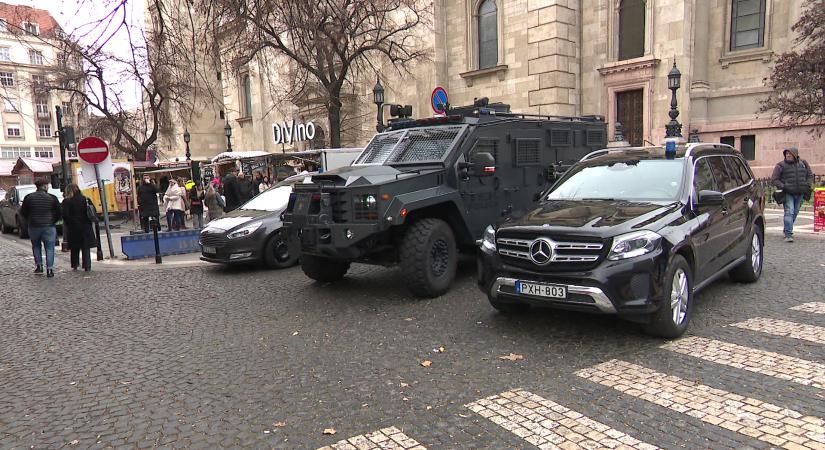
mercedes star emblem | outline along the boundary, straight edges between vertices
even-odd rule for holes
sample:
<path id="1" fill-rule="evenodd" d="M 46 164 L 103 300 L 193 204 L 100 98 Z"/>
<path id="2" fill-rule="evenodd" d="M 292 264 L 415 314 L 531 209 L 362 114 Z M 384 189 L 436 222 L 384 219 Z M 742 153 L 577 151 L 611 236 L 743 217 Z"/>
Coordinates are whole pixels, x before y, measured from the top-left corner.
<path id="1" fill-rule="evenodd" d="M 540 238 L 533 241 L 530 247 L 530 257 L 533 262 L 538 265 L 546 265 L 551 261 L 553 252 L 552 248 L 548 240 Z"/>

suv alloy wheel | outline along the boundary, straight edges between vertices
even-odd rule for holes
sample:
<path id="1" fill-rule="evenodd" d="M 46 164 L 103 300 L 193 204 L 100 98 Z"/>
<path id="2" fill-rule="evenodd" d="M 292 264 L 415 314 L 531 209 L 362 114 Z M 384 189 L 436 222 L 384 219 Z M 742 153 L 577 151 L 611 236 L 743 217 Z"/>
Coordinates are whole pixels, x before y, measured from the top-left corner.
<path id="1" fill-rule="evenodd" d="M 686 260 L 680 255 L 676 255 L 671 262 L 665 276 L 666 284 L 662 301 L 658 310 L 652 314 L 651 321 L 645 328 L 646 332 L 656 336 L 668 338 L 676 338 L 684 333 L 690 320 L 693 306 L 693 292 L 692 271 Z"/>
<path id="2" fill-rule="evenodd" d="M 760 228 L 755 224 L 751 235 L 750 244 L 745 255 L 745 260 L 738 266 L 730 271 L 730 276 L 734 281 L 746 283 L 751 283 L 755 282 L 760 278 L 763 264 L 763 234 Z"/>

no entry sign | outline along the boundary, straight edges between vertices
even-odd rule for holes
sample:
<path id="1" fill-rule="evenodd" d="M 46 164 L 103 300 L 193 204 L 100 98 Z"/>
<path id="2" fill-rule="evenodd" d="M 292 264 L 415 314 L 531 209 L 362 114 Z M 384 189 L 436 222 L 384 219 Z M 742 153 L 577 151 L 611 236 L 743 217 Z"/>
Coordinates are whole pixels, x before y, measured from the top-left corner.
<path id="1" fill-rule="evenodd" d="M 107 144 L 101 138 L 91 136 L 83 139 L 79 142 L 77 147 L 78 151 L 78 156 L 84 161 L 91 164 L 98 164 L 104 161 L 110 153 Z"/>

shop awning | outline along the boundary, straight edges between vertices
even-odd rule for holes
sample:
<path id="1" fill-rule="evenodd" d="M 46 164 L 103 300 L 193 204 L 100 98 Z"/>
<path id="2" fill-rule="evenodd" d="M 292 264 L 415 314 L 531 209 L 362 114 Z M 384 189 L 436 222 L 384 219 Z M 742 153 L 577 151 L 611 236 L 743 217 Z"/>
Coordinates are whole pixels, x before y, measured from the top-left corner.
<path id="1" fill-rule="evenodd" d="M 240 159 L 251 158 L 271 155 L 272 154 L 262 151 L 243 151 L 241 152 L 224 152 L 217 155 L 211 159 L 211 163 L 239 160 Z"/>

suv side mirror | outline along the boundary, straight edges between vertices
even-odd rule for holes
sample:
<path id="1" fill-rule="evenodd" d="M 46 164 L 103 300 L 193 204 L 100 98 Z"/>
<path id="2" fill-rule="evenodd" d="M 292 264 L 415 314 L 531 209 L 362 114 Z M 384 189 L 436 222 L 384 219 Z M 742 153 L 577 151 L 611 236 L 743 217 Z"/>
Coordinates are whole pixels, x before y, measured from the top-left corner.
<path id="1" fill-rule="evenodd" d="M 724 204 L 724 195 L 718 191 L 708 190 L 701 190 L 698 194 L 697 202 L 698 206 L 716 206 Z"/>

